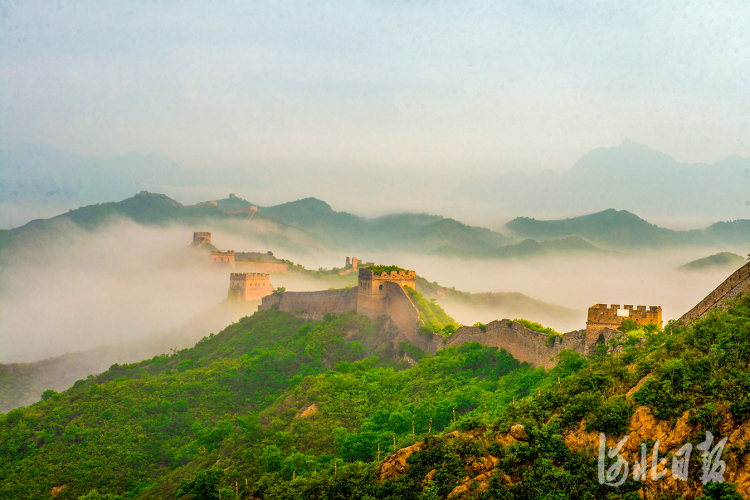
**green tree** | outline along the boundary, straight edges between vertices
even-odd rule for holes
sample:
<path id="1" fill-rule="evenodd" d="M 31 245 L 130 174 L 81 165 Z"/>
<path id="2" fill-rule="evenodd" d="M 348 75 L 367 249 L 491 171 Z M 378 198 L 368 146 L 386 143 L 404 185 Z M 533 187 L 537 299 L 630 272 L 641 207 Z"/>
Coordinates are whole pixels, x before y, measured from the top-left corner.
<path id="1" fill-rule="evenodd" d="M 41 395 L 41 400 L 45 401 L 49 399 L 56 394 L 57 394 L 57 392 L 51 389 L 49 389 L 44 391 Z"/>
<path id="2" fill-rule="evenodd" d="M 224 471 L 220 469 L 211 469 L 206 471 L 200 472 L 191 480 L 183 479 L 176 490 L 175 497 L 177 499 L 190 494 L 192 500 L 219 500 L 218 484 L 224 475 Z"/>

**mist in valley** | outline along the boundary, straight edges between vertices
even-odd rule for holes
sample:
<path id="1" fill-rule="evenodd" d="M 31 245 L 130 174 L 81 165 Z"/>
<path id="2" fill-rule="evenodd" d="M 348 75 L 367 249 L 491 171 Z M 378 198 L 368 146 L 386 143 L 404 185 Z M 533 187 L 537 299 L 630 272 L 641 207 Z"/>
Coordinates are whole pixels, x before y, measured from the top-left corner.
<path id="1" fill-rule="evenodd" d="M 0 291 L 0 314 L 3 318 L 0 334 L 0 363 L 27 362 L 108 344 L 144 339 L 184 329 L 196 318 L 207 315 L 227 296 L 229 268 L 210 268 L 206 252 L 189 248 L 193 230 L 212 230 L 214 244 L 224 250 L 273 252 L 276 257 L 291 260 L 310 269 L 343 267 L 345 255 L 355 255 L 363 260 L 413 269 L 428 281 L 467 292 L 520 292 L 531 298 L 568 309 L 564 314 L 546 313 L 527 318 L 563 331 L 585 328 L 586 309 L 596 302 L 663 306 L 665 320 L 680 317 L 730 274 L 726 269 L 687 272 L 675 270 L 679 265 L 721 250 L 700 248 L 633 254 L 608 254 L 604 256 L 576 256 L 519 260 L 461 260 L 405 253 L 370 253 L 316 250 L 303 232 L 288 230 L 280 237 L 278 227 L 261 227 L 256 234 L 230 221 L 215 222 L 215 227 L 144 227 L 127 220 L 117 220 L 91 233 L 72 224 L 59 227 L 42 239 L 26 238 L 23 244 L 3 252 L 0 264 L 3 279 Z M 515 308 L 487 308 L 470 306 L 456 301 L 444 300 L 439 303 L 464 325 L 504 318 L 525 317 L 529 312 Z M 272 284 L 300 291 L 340 287 L 357 282 L 353 276 L 323 280 L 295 273 L 271 274 Z M 248 311 L 213 312 L 213 321 L 202 326 L 216 332 Z M 190 342 L 213 332 L 191 332 Z"/>

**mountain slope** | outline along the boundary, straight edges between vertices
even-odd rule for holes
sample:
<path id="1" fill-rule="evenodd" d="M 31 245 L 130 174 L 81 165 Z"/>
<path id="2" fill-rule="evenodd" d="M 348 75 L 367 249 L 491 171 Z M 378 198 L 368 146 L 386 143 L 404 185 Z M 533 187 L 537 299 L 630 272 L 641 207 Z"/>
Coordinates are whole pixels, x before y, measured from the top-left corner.
<path id="1" fill-rule="evenodd" d="M 53 487 L 59 492 L 56 498 L 75 499 L 94 488 L 135 498 L 171 498 L 178 482 L 198 469 L 222 462 L 243 467 L 242 477 L 259 480 L 259 471 L 304 474 L 330 465 L 334 434 L 348 460 L 371 457 L 375 448 L 362 449 L 349 435 L 362 426 L 380 428 L 376 435 L 391 439 L 390 430 L 399 430 L 399 440 L 405 440 L 412 413 L 421 429 L 434 413 L 434 430 L 447 426 L 451 418 L 444 408 L 476 406 L 479 398 L 500 388 L 499 379 L 514 372 L 527 374 L 502 389 L 516 395 L 525 381 L 535 380 L 535 372 L 497 349 L 467 345 L 430 357 L 408 346 L 393 349 L 394 334 L 381 320 L 372 323 L 365 317 L 349 314 L 330 317 L 313 323 L 278 311 L 265 311 L 239 321 L 217 335 L 202 339 L 195 347 L 130 365 L 115 365 L 102 374 L 76 383 L 71 389 L 28 408 L 14 410 L 0 417 L 0 473 L 15 480 L 0 482 L 0 497 L 48 497 Z M 405 371 L 407 356 L 425 361 Z M 418 403 L 410 398 L 416 391 L 426 391 Z M 470 380 L 474 389 L 465 391 Z"/>
<path id="2" fill-rule="evenodd" d="M 716 268 L 725 268 L 730 270 L 734 270 L 740 267 L 746 263 L 746 259 L 741 256 L 730 252 L 722 252 L 707 257 L 695 260 L 678 267 L 679 270 L 686 271 L 698 271 Z"/>
<path id="3" fill-rule="evenodd" d="M 750 218 L 750 159 L 731 156 L 711 164 L 682 164 L 670 156 L 625 139 L 619 146 L 604 148 L 597 148 L 585 154 L 569 169 L 561 173 L 549 171 L 529 174 L 518 172 L 487 177 L 470 177 L 452 192 L 450 199 L 470 199 L 500 213 L 532 213 L 547 217 L 558 214 L 598 212 L 610 207 L 615 207 L 644 215 L 648 218 L 675 219 L 683 218 L 724 220 Z"/>
<path id="4" fill-rule="evenodd" d="M 276 245 L 303 251 L 313 248 L 338 248 L 338 244 L 297 227 L 292 227 L 280 221 L 270 221 L 265 225 L 259 222 L 265 218 L 261 213 L 249 221 L 246 213 L 233 213 L 207 203 L 189 206 L 185 206 L 165 195 L 143 191 L 134 196 L 121 201 L 86 206 L 48 219 L 35 220 L 19 227 L 7 230 L 0 230 L 0 251 L 15 242 L 27 241 L 37 237 L 43 240 L 55 237 L 56 229 L 64 232 L 67 224 L 73 224 L 89 231 L 122 218 L 126 218 L 142 225 L 151 225 L 182 224 L 203 230 L 205 226 L 217 226 L 230 232 L 251 232 L 262 240 L 269 241 Z"/>
<path id="5" fill-rule="evenodd" d="M 215 471 L 211 485 L 229 499 L 236 493 L 261 499 L 326 498 L 456 498 L 549 499 L 552 491 L 560 498 L 603 498 L 629 500 L 642 494 L 667 500 L 700 496 L 733 500 L 750 496 L 750 470 L 746 466 L 750 434 L 750 384 L 746 368 L 750 355 L 750 296 L 687 327 L 672 325 L 668 332 L 652 328 L 628 332 L 618 356 L 604 352 L 586 359 L 569 351 L 552 371 L 534 370 L 491 348 L 469 343 L 428 357 L 416 350 L 394 351 L 387 327 L 350 313 L 313 323 L 276 311 L 267 311 L 245 319 L 183 351 L 130 365 L 116 366 L 38 404 L 0 416 L 0 474 L 14 480 L 0 482 L 2 498 L 43 498 L 74 499 L 95 489 L 113 500 L 171 498 L 182 480 L 207 480 L 206 471 Z M 612 447 L 626 432 L 631 438 L 621 452 L 629 464 L 638 459 L 642 442 L 650 451 L 660 438 L 659 455 L 668 457 L 687 442 L 700 443 L 709 432 L 730 442 L 720 457 L 726 462 L 725 481 L 737 483 L 738 496 L 731 484 L 701 485 L 701 457 L 697 452 L 690 455 L 688 480 L 628 481 L 619 489 L 598 483 L 597 450 L 600 431 Z M 407 356 L 420 362 L 409 368 L 392 360 Z"/>
<path id="6" fill-rule="evenodd" d="M 276 206 L 259 208 L 259 212 L 266 216 L 309 231 L 315 232 L 337 241 L 348 247 L 358 249 L 389 250 L 406 250 L 426 253 L 447 244 L 474 250 L 479 250 L 508 243 L 512 240 L 504 235 L 485 228 L 469 226 L 455 220 L 434 215 L 405 213 L 388 215 L 373 219 L 368 219 L 344 212 L 336 212 L 326 203 L 313 197 Z"/>
<path id="7" fill-rule="evenodd" d="M 538 239 L 547 239 L 578 236 L 595 243 L 612 248 L 652 248 L 671 247 L 683 245 L 700 245 L 704 246 L 724 244 L 750 244 L 750 220 L 743 220 L 716 223 L 702 230 L 676 231 L 656 226 L 625 210 L 608 209 L 601 212 L 577 217 L 558 220 L 537 220 L 526 217 L 520 217 L 512 220 L 503 227 L 510 233 L 520 237 Z"/>

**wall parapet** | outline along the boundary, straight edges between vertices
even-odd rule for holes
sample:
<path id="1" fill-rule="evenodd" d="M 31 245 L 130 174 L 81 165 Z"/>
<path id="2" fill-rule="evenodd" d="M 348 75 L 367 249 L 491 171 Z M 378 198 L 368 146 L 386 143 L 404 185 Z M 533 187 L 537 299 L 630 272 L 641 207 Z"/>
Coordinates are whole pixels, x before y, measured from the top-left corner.
<path id="1" fill-rule="evenodd" d="M 536 367 L 552 368 L 556 363 L 556 357 L 563 350 L 569 349 L 583 354 L 585 350 L 585 330 L 568 332 L 560 336 L 554 336 L 554 343 L 550 343 L 550 336 L 529 329 L 517 322 L 507 319 L 491 321 L 486 325 L 484 330 L 474 326 L 458 328 L 446 342 L 445 347 L 458 346 L 467 342 L 478 342 L 485 345 L 504 349 L 515 358 L 523 362 L 527 362 Z"/>
<path id="2" fill-rule="evenodd" d="M 258 307 L 259 311 L 275 308 L 306 319 L 322 319 L 325 314 L 344 313 L 356 309 L 357 288 L 353 287 L 349 289 L 341 289 L 307 292 L 283 292 L 270 298 L 266 297 Z"/>
<path id="3" fill-rule="evenodd" d="M 697 318 L 704 317 L 713 309 L 724 306 L 727 301 L 732 299 L 741 293 L 745 292 L 750 293 L 750 263 L 748 263 L 738 269 L 694 307 L 678 319 L 679 323 L 686 324 Z"/>

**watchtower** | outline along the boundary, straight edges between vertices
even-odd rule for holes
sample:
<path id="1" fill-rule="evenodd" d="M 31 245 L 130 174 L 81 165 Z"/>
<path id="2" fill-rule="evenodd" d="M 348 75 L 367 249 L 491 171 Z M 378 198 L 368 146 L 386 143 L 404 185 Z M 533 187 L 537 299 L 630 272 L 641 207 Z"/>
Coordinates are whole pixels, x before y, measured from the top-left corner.
<path id="1" fill-rule="evenodd" d="M 235 254 L 235 250 L 230 250 L 226 252 L 215 251 L 211 251 L 210 256 L 210 261 L 211 265 L 222 266 L 220 265 L 234 267 L 236 262 Z"/>
<path id="2" fill-rule="evenodd" d="M 200 246 L 204 244 L 211 244 L 211 232 L 194 232 L 193 237 L 193 246 Z"/>
<path id="3" fill-rule="evenodd" d="M 250 301 L 259 301 L 264 297 L 273 293 L 273 287 L 270 283 L 270 275 L 266 273 L 230 273 L 230 284 L 228 296 L 231 299 Z"/>
<path id="4" fill-rule="evenodd" d="M 358 265 L 362 262 L 361 259 L 354 257 L 349 258 L 347 255 L 346 260 L 345 268 L 351 268 L 352 270 L 356 270 L 358 269 Z"/>
<path id="5" fill-rule="evenodd" d="M 588 316 L 586 324 L 586 345 L 590 346 L 596 343 L 600 333 L 606 328 L 614 330 L 618 329 L 621 325 L 622 321 L 628 319 L 632 320 L 639 325 L 654 324 L 662 328 L 662 308 L 659 306 L 649 306 L 647 311 L 646 306 L 638 305 L 634 310 L 633 305 L 624 305 L 622 309 L 618 304 L 613 304 L 609 307 L 605 304 L 596 304 L 588 309 Z"/>
<path id="6" fill-rule="evenodd" d="M 369 268 L 360 268 L 358 275 L 358 285 L 357 312 L 361 314 L 365 314 L 369 316 L 376 316 L 380 314 L 385 314 L 387 309 L 387 299 L 388 295 L 385 283 L 389 282 L 394 283 L 402 287 L 407 286 L 415 289 L 416 275 L 414 271 L 401 270 L 395 271 L 376 273 Z"/>

